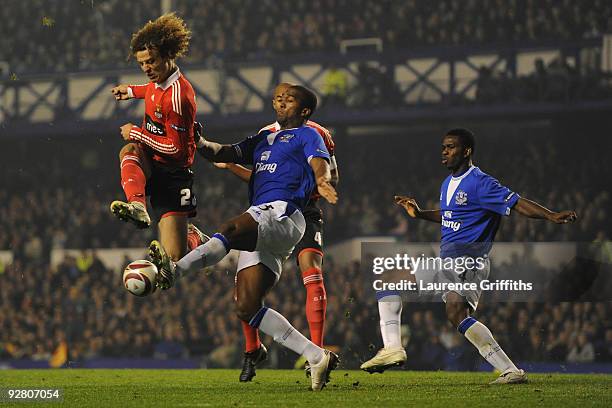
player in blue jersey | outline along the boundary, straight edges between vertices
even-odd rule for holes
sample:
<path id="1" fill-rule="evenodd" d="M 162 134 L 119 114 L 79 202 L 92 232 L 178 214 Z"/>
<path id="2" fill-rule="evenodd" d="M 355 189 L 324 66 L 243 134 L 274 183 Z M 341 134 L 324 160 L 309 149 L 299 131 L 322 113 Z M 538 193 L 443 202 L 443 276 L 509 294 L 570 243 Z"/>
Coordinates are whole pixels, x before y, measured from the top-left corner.
<path id="1" fill-rule="evenodd" d="M 334 353 L 317 346 L 302 335 L 278 312 L 264 306 L 264 298 L 280 277 L 283 263 L 303 236 L 305 229 L 305 220 L 301 212 L 315 187 L 323 198 L 333 204 L 337 202 L 337 194 L 330 182 L 329 154 L 322 139 L 314 129 L 304 125 L 317 106 L 316 96 L 309 90 L 301 86 L 292 86 L 287 91 L 277 111 L 277 120 L 281 127 L 279 131 L 265 130 L 234 145 L 225 145 L 203 140 L 198 150 L 208 159 L 217 162 L 253 165 L 253 173 L 249 183 L 249 194 L 250 208 L 244 213 L 224 223 L 208 242 L 200 246 L 175 263 L 171 261 L 157 240 L 150 244 L 150 256 L 159 269 L 158 284 L 163 290 L 171 287 L 176 277 L 216 264 L 232 249 L 240 250 L 236 283 L 236 313 L 241 320 L 271 336 L 279 343 L 304 356 L 311 366 L 312 389 L 317 391 L 322 389 L 328 379 L 330 371 L 337 366 L 338 358 Z"/>
<path id="2" fill-rule="evenodd" d="M 448 131 L 442 142 L 442 162 L 452 173 L 442 182 L 439 209 L 422 211 L 414 198 L 395 196 L 395 202 L 404 208 L 410 217 L 423 219 L 441 224 L 441 243 L 440 258 L 459 259 L 465 264 L 466 259 L 480 260 L 478 265 L 475 261 L 474 267 L 460 274 L 446 270 L 431 271 L 423 270 L 414 275 L 416 281 L 457 282 L 479 282 L 489 276 L 489 254 L 502 216 L 508 216 L 513 211 L 530 218 L 543 219 L 559 224 L 569 223 L 576 220 L 576 213 L 572 211 L 555 212 L 521 196 L 500 184 L 497 180 L 473 165 L 472 158 L 475 147 L 474 134 L 468 130 L 459 128 Z M 502 374 L 492 383 L 502 384 L 527 382 L 525 372 L 517 368 L 501 348 L 485 325 L 469 315 L 476 310 L 481 291 L 477 289 L 442 292 L 442 299 L 446 304 L 447 318 L 478 350 L 483 357 Z M 389 367 L 403 364 L 406 360 L 406 354 L 401 344 L 400 325 L 402 302 L 398 292 L 378 292 L 380 323 L 384 346 L 374 358 L 362 364 L 361 368 L 369 372 L 382 372 Z"/>

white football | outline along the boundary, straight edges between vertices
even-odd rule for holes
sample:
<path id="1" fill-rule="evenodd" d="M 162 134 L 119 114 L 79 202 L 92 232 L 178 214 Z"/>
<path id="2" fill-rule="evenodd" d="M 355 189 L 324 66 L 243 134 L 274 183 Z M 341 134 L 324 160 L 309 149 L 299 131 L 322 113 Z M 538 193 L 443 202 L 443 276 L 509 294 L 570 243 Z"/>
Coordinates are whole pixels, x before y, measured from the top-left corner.
<path id="1" fill-rule="evenodd" d="M 157 267 L 151 262 L 147 260 L 138 260 L 132 262 L 126 266 L 123 275 L 123 282 L 126 289 L 132 294 L 136 296 L 146 296 L 154 292 L 156 288 Z"/>

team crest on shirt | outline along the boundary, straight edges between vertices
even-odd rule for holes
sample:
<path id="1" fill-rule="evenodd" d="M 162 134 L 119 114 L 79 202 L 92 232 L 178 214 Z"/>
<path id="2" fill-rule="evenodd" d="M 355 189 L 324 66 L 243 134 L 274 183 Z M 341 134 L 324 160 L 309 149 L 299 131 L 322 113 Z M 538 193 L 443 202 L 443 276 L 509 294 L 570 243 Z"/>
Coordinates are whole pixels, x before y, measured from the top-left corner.
<path id="1" fill-rule="evenodd" d="M 154 114 L 157 117 L 155 118 L 161 119 L 163 116 L 162 110 L 162 106 L 159 104 L 157 104 L 156 107 Z"/>
<path id="2" fill-rule="evenodd" d="M 456 195 L 455 200 L 456 205 L 466 205 L 468 200 L 466 191 L 460 190 L 459 190 Z"/>
<path id="3" fill-rule="evenodd" d="M 270 158 L 271 152 L 272 151 L 264 151 L 262 153 L 260 161 L 266 161 Z"/>
<path id="4" fill-rule="evenodd" d="M 294 134 L 283 134 L 285 135 L 280 136 L 279 141 L 281 142 L 288 143 L 294 136 Z"/>

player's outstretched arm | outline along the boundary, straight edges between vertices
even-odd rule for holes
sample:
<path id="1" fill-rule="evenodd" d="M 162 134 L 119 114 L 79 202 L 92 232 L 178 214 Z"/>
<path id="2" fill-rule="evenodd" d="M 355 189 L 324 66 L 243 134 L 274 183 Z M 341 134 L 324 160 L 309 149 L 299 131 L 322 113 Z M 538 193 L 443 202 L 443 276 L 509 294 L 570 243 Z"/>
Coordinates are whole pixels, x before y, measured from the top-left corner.
<path id="1" fill-rule="evenodd" d="M 213 162 L 232 163 L 238 160 L 239 158 L 234 148 L 230 145 L 222 145 L 218 143 L 206 140 L 207 139 L 202 138 L 197 148 L 198 153 L 203 157 L 208 160 Z"/>
<path id="2" fill-rule="evenodd" d="M 407 212 L 410 217 L 415 218 L 423 219 L 432 222 L 441 223 L 441 215 L 439 209 L 431 210 L 422 210 L 419 206 L 415 199 L 410 197 L 398 195 L 394 197 L 395 203 L 403 208 Z"/>
<path id="3" fill-rule="evenodd" d="M 513 209 L 520 214 L 527 217 L 537 219 L 544 219 L 557 224 L 562 224 L 574 222 L 577 218 L 576 212 L 571 210 L 567 210 L 559 212 L 554 212 L 531 200 L 520 197 Z"/>
<path id="4" fill-rule="evenodd" d="M 218 143 L 206 140 L 203 135 L 203 127 L 201 123 L 196 121 L 194 124 L 194 136 L 196 143 L 198 153 L 207 160 L 217 163 L 233 163 L 239 159 L 235 149 L 230 145 L 222 145 Z"/>
<path id="5" fill-rule="evenodd" d="M 310 165 L 314 172 L 318 193 L 329 202 L 332 204 L 336 204 L 338 199 L 338 195 L 335 189 L 330 182 L 331 180 L 331 176 L 329 164 L 325 159 L 319 157 L 315 157 L 310 160 Z"/>
<path id="6" fill-rule="evenodd" d="M 239 178 L 245 182 L 249 182 L 252 172 L 253 171 L 241 165 L 233 163 L 216 163 L 215 161 L 214 166 L 221 169 L 226 169 Z"/>

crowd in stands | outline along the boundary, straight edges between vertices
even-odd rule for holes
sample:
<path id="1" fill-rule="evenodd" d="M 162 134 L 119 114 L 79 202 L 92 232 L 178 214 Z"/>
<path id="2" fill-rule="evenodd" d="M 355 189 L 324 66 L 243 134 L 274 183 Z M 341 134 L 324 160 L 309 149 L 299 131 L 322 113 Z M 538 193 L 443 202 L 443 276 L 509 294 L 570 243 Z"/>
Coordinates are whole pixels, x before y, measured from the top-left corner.
<path id="1" fill-rule="evenodd" d="M 135 298 L 122 288 L 119 273 L 106 269 L 94 253 L 85 252 L 77 258 L 67 256 L 58 267 L 39 266 L 18 261 L 6 268 L 0 276 L 0 359 L 21 359 L 48 360 L 59 343 L 66 342 L 68 350 L 68 365 L 77 366 L 87 359 L 103 357 L 128 358 L 197 358 L 207 367 L 237 367 L 240 362 L 242 347 L 239 322 L 232 312 L 234 263 L 209 273 L 192 276 L 167 292 L 156 292 L 148 298 Z M 540 303 L 484 303 L 476 315 L 495 333 L 500 344 L 517 361 L 578 362 L 612 362 L 612 334 L 609 305 L 605 302 L 544 304 Z M 379 347 L 378 320 L 374 296 L 368 294 L 357 264 L 337 265 L 328 258 L 325 269 L 328 304 L 325 340 L 328 345 L 338 347 L 345 367 L 355 368 Z M 409 303 L 404 306 L 403 325 L 404 340 L 409 356 L 408 369 L 476 370 L 482 363 L 480 356 L 443 316 L 443 307 L 438 303 Z M 281 311 L 302 333 L 309 333 L 304 312 L 304 290 L 296 267 L 291 260 L 286 266 L 278 286 L 267 298 L 267 305 Z M 274 345 L 269 337 L 263 341 L 272 347 L 271 365 L 290 368 L 297 357 Z"/>
<path id="2" fill-rule="evenodd" d="M 217 64 L 231 60 L 241 61 L 281 55 L 327 51 L 337 52 L 341 41 L 347 39 L 377 37 L 382 39 L 386 49 L 411 49 L 434 45 L 530 44 L 545 41 L 565 42 L 585 38 L 596 38 L 612 28 L 612 5 L 604 0 L 557 1 L 511 0 L 444 0 L 432 2 L 423 0 L 325 0 L 282 2 L 267 0 L 230 0 L 222 2 L 210 0 L 175 0 L 173 6 L 193 31 L 192 47 L 186 62 Z M 3 23 L 0 29 L 0 61 L 7 61 L 11 71 L 19 75 L 31 72 L 55 72 L 115 68 L 127 65 L 130 35 L 145 22 L 160 15 L 162 2 L 155 0 L 128 2 L 117 0 L 58 2 L 9 0 L 0 12 Z"/>
<path id="3" fill-rule="evenodd" d="M 485 67 L 480 68 L 477 83 L 476 102 L 482 104 L 498 103 L 513 104 L 525 102 L 566 102 L 580 100 L 594 100 L 612 97 L 612 87 L 610 87 L 610 76 L 602 72 L 595 66 L 589 67 L 585 66 L 581 68 L 568 63 L 566 58 L 557 57 L 547 64 L 540 58 L 535 61 L 534 69 L 531 74 L 512 77 L 506 70 L 496 70 Z"/>
<path id="4" fill-rule="evenodd" d="M 155 308 L 150 308 L 150 299 L 139 299 L 128 294 L 121 286 L 119 271 L 110 271 L 88 250 L 77 258 L 66 257 L 58 267 L 49 267 L 49 250 L 56 248 L 94 249 L 113 247 L 145 247 L 156 231 L 140 231 L 113 218 L 107 207 L 112 200 L 122 198 L 116 155 L 120 145 L 106 140 L 57 138 L 15 141 L 0 178 L 0 250 L 13 251 L 14 262 L 0 265 L 0 358 L 47 358 L 59 341 L 67 341 L 71 361 L 100 356 L 166 357 L 203 356 L 206 365 L 237 364 L 241 349 L 238 320 L 231 314 L 234 265 L 219 268 L 210 275 L 200 275 L 168 292 L 154 294 Z M 579 129 L 482 128 L 478 134 L 475 163 L 522 195 L 555 209 L 576 209 L 580 219 L 575 225 L 561 226 L 513 215 L 503 220 L 497 241 L 591 241 L 610 239 L 610 163 L 604 153 L 611 145 L 604 135 L 591 134 L 588 142 L 575 136 Z M 356 236 L 393 235 L 408 242 L 439 241 L 439 225 L 409 219 L 393 202 L 393 194 L 413 195 L 424 208 L 436 208 L 441 180 L 447 175 L 439 160 L 440 131 L 359 135 L 335 134 L 340 175 L 340 200 L 337 206 L 324 205 L 326 245 Z M 485 304 L 477 313 L 496 334 L 504 348 L 519 360 L 574 361 L 609 361 L 612 357 L 609 303 L 577 304 Z M 324 267 L 329 298 L 326 342 L 340 347 L 347 365 L 352 368 L 371 354 L 378 343 L 376 307 L 372 296 L 366 295 L 357 265 L 337 265 L 329 258 Z M 405 307 L 405 328 L 411 368 L 471 368 L 481 359 L 444 319 L 439 306 L 414 304 Z M 228 173 L 197 160 L 198 225 L 210 234 L 221 221 L 247 208 L 246 185 Z M 289 262 L 278 287 L 269 298 L 269 304 L 283 312 L 302 332 L 308 332 L 303 309 L 304 291 L 293 261 Z M 292 358 L 278 358 L 276 364 L 286 364 Z"/>
<path id="5" fill-rule="evenodd" d="M 31 141 L 15 141 L 11 157 L 6 157 L 6 170 L 0 174 L 0 250 L 11 249 L 18 259 L 47 260 L 49 250 L 55 248 L 91 248 L 144 247 L 155 233 L 154 229 L 139 231 L 116 220 L 107 209 L 110 201 L 124 197 L 120 186 L 117 153 L 120 148 L 119 137 L 105 135 L 104 139 L 43 139 L 33 150 Z M 601 175 L 611 174 L 610 164 L 594 145 L 611 146 L 604 135 L 590 134 L 590 142 L 576 144 L 573 132 L 584 132 L 583 126 L 579 126 L 562 137 L 543 129 L 485 128 L 477 136 L 476 163 L 518 193 L 556 209 L 576 209 L 581 221 L 569 227 L 513 216 L 503 220 L 498 236 L 498 241 L 585 241 L 608 239 L 612 226 L 607 210 L 611 205 L 609 180 Z M 393 202 L 393 195 L 400 194 L 414 196 L 424 208 L 436 208 L 440 185 L 446 173 L 439 161 L 439 141 L 445 129 L 411 134 L 357 135 L 336 134 L 337 156 L 340 170 L 339 203 L 335 206 L 325 205 L 325 242 L 332 243 L 355 236 L 393 235 L 409 241 L 435 241 L 439 239 L 439 225 L 409 220 Z M 228 172 L 217 169 L 198 157 L 196 161 L 196 184 L 194 189 L 198 197 L 198 216 L 193 221 L 208 233 L 213 233 L 222 221 L 243 211 L 248 205 L 246 185 Z M 239 141 L 244 135 L 233 135 L 228 140 Z M 378 165 L 381 159 L 385 161 L 385 166 Z M 41 163 L 28 166 L 24 163 Z"/>

